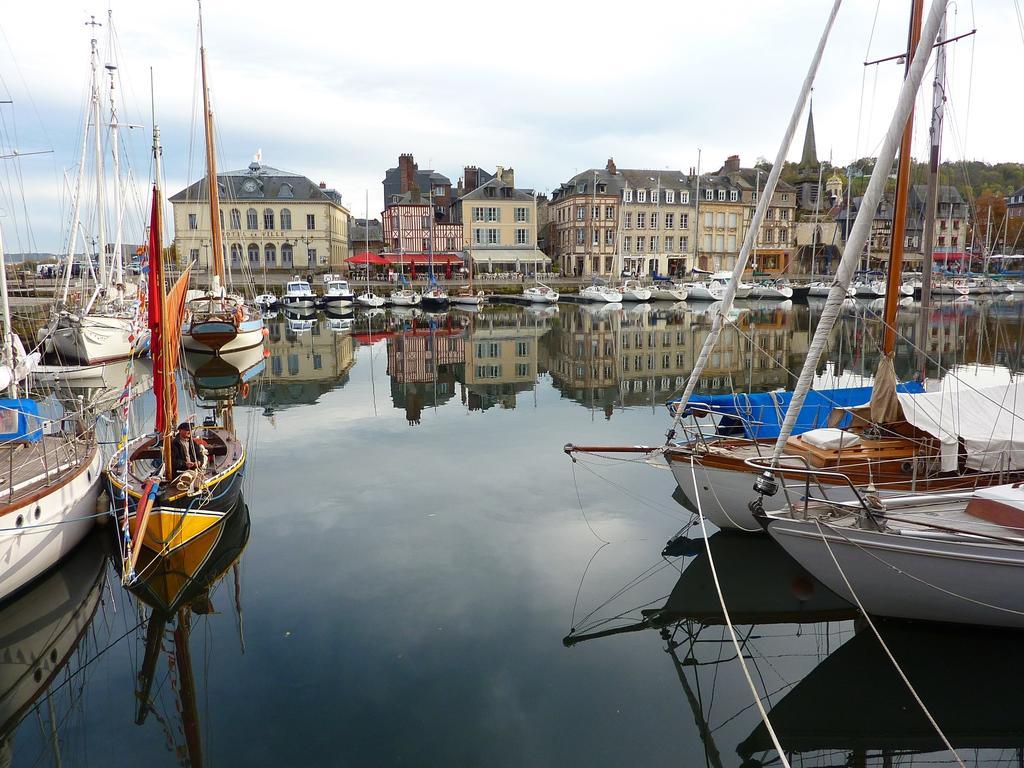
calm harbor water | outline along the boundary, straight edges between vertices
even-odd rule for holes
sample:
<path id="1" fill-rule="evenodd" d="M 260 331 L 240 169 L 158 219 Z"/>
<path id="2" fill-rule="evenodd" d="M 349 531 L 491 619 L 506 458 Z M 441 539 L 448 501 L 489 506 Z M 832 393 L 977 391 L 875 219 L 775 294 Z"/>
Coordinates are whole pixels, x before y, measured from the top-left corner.
<path id="1" fill-rule="evenodd" d="M 670 425 L 663 403 L 683 384 L 711 322 L 701 308 L 561 306 L 555 309 L 489 305 L 478 312 L 389 312 L 270 320 L 269 357 L 247 361 L 251 378 L 236 396 L 235 420 L 251 449 L 244 490 L 247 507 L 221 545 L 223 566 L 210 575 L 209 604 L 193 617 L 185 655 L 166 634 L 149 689 L 153 711 L 137 726 L 137 683 L 144 656 L 147 609 L 125 591 L 97 539 L 33 592 L 0 608 L 3 755 L 14 765 L 188 765 L 188 738 L 196 733 L 206 765 L 504 765 L 769 765 L 777 762 L 720 619 L 698 525 L 675 555 L 662 558 L 662 546 L 692 519 L 675 498 L 671 473 L 639 462 L 568 461 L 563 444 L 656 444 Z M 738 617 L 738 635 L 784 746 L 807 765 L 881 765 L 917 752 L 927 764 L 953 762 L 853 613 L 762 540 L 716 534 L 712 538 L 727 600 Z M 1009 663 L 1020 636 L 983 630 L 887 625 L 882 630 L 963 758 L 1018 764 L 1024 731 L 1015 700 L 1023 682 Z M 821 306 L 744 303 L 701 382 L 704 391 L 763 390 L 793 384 Z M 932 362 L 997 378 L 1020 369 L 1024 301 L 941 303 L 931 314 L 927 346 Z M 875 370 L 880 308 L 860 303 L 845 312 L 828 357 L 827 375 L 850 380 Z M 897 373 L 912 375 L 918 310 L 911 305 L 901 315 Z M 207 397 L 233 393 L 230 372 L 205 368 L 185 384 Z M 181 708 L 189 667 L 194 678 L 195 701 Z M 44 650 L 41 667 L 18 655 L 25 648 Z M 643 628 L 644 610 L 665 608 Z"/>

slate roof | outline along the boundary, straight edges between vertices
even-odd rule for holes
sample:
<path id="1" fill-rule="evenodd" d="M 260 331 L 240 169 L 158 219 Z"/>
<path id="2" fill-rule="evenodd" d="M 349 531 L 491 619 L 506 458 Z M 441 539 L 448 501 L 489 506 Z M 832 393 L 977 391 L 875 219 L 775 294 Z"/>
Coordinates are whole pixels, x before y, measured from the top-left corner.
<path id="1" fill-rule="evenodd" d="M 459 200 L 470 201 L 506 200 L 527 201 L 533 201 L 532 190 L 528 190 L 511 187 L 496 177 L 486 182 L 472 191 L 462 196 Z M 512 189 L 511 197 L 507 196 L 503 190 Z M 488 190 L 493 190 L 492 194 L 488 194 Z"/>
<path id="2" fill-rule="evenodd" d="M 270 200 L 331 201 L 341 205 L 341 196 L 336 190 L 324 189 L 307 177 L 254 162 L 248 168 L 217 174 L 221 201 Z M 170 197 L 170 202 L 203 201 L 208 200 L 207 180 L 203 178 Z"/>

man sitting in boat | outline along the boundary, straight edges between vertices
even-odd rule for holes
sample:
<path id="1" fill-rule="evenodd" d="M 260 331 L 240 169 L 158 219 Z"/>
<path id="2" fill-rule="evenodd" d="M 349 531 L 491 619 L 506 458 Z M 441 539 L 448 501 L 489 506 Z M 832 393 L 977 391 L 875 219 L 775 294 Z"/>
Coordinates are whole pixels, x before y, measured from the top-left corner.
<path id="1" fill-rule="evenodd" d="M 172 463 L 172 481 L 176 481 L 178 486 L 182 489 L 190 484 L 207 463 L 207 451 L 202 441 L 193 439 L 191 435 L 191 424 L 183 421 L 178 427 L 178 434 L 171 447 Z"/>

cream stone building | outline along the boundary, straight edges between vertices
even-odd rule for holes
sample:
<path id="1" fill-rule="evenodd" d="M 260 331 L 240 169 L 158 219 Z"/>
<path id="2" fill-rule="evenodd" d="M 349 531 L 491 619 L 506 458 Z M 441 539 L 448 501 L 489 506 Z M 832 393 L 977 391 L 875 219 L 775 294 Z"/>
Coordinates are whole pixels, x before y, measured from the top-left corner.
<path id="1" fill-rule="evenodd" d="M 299 271 L 340 270 L 350 255 L 349 236 L 350 213 L 342 204 L 339 193 L 306 177 L 254 162 L 247 169 L 218 174 L 220 213 L 225 261 L 230 269 Z M 211 232 L 207 186 L 205 178 L 173 195 L 174 244 L 179 262 L 195 261 L 201 269 L 210 269 Z"/>
<path id="2" fill-rule="evenodd" d="M 537 249 L 537 202 L 532 190 L 515 188 L 513 169 L 498 167 L 494 177 L 461 196 L 452 205 L 452 220 L 462 225 L 463 245 L 476 274 L 500 272 L 522 272 L 547 271 L 551 260 Z"/>

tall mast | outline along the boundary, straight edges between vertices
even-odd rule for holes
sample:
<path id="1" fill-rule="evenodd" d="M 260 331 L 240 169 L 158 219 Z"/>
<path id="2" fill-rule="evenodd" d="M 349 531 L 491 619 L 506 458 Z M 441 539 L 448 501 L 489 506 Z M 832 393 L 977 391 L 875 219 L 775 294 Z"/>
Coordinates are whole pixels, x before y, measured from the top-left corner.
<path id="1" fill-rule="evenodd" d="M 896 318 L 899 306 L 907 212 L 914 114 L 911 108 L 901 139 L 897 177 L 897 182 L 892 214 L 892 227 L 884 313 L 885 327 L 883 341 L 883 355 L 892 356 L 896 340 Z M 909 73 L 910 65 L 920 39 L 924 0 L 913 0 L 908 41 L 905 76 Z"/>
<path id="2" fill-rule="evenodd" d="M 200 57 L 204 113 L 204 126 L 206 151 L 207 181 L 211 231 L 212 263 L 216 283 L 213 287 L 218 289 L 225 284 L 225 273 L 219 211 L 219 190 L 217 180 L 212 111 L 210 105 L 207 76 L 201 5 L 200 0 L 199 10 Z"/>
<path id="3" fill-rule="evenodd" d="M 91 42 L 91 101 L 94 129 L 94 156 L 96 180 L 96 205 L 98 232 L 97 248 L 98 252 L 99 284 L 101 291 L 108 287 L 106 260 L 105 202 L 104 187 L 104 164 L 103 160 L 98 68 L 99 58 L 95 28 L 101 25 L 93 19 L 88 23 L 94 30 Z"/>
<path id="4" fill-rule="evenodd" d="M 941 156 L 941 139 L 945 98 L 945 45 L 939 45 L 936 52 L 931 121 L 929 130 L 930 142 L 929 171 L 924 212 L 925 217 L 922 250 L 923 259 L 921 308 L 916 337 L 918 341 L 918 368 L 923 374 L 926 365 L 927 349 L 926 342 L 930 315 L 932 286 L 935 230 L 938 190 L 938 178 Z M 939 34 L 940 40 L 945 38 L 946 20 L 944 15 Z"/>
<path id="5" fill-rule="evenodd" d="M 369 226 L 369 220 L 368 216 L 369 212 L 368 205 L 368 190 L 364 190 L 365 200 L 365 225 L 364 229 L 365 241 L 365 246 L 364 250 L 366 262 L 365 262 L 367 281 L 367 294 L 371 293 L 370 284 L 370 274 L 368 258 L 369 250 L 369 234 L 368 230 Z"/>
<path id="6" fill-rule="evenodd" d="M 701 149 L 698 147 L 698 156 L 696 174 L 696 181 L 694 211 L 695 226 L 694 243 L 694 262 L 691 266 L 691 272 L 696 267 L 699 260 L 700 240 L 700 214 L 699 210 L 700 196 L 701 162 Z"/>
<path id="7" fill-rule="evenodd" d="M 85 111 L 83 118 L 81 143 L 72 209 L 71 223 L 67 251 L 65 259 L 65 270 L 61 292 L 60 303 L 66 303 L 69 292 L 76 245 L 81 227 L 80 216 L 81 200 L 88 140 L 88 128 L 90 120 L 89 112 Z"/>
<path id="8" fill-rule="evenodd" d="M 113 169 L 115 219 L 116 224 L 114 245 L 112 257 L 112 283 L 119 285 L 123 283 L 122 232 L 123 223 L 122 194 L 119 158 L 119 127 L 116 109 L 115 88 L 116 90 L 115 74 L 117 67 L 113 64 L 107 64 L 105 68 L 108 72 L 110 83 L 110 89 L 109 93 L 110 107 L 111 148 Z"/>
<path id="9" fill-rule="evenodd" d="M 15 364 L 13 348 L 13 331 L 9 300 L 7 283 L 5 254 L 2 237 L 2 232 L 0 232 L 0 300 L 3 323 L 3 364 L 8 367 L 11 379 L 8 391 L 9 397 L 17 398 L 17 380 L 15 374 Z"/>

